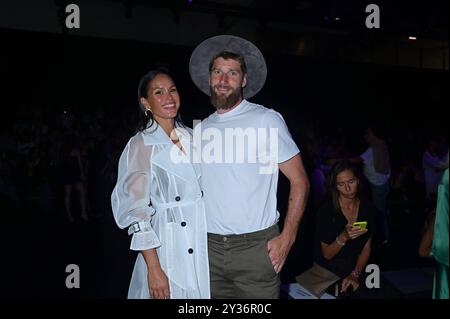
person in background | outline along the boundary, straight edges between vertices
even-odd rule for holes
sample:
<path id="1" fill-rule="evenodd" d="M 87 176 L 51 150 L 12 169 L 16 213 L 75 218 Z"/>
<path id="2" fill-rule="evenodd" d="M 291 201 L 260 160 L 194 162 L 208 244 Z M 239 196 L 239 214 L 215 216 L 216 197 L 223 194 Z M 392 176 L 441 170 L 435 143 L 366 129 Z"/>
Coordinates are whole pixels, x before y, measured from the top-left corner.
<path id="1" fill-rule="evenodd" d="M 369 147 L 360 156 L 351 158 L 350 161 L 353 163 L 362 163 L 363 167 L 363 173 L 370 185 L 371 195 L 371 199 L 377 210 L 377 219 L 381 237 L 380 242 L 384 245 L 388 244 L 390 240 L 390 233 L 388 221 L 387 200 L 390 188 L 389 184 L 391 172 L 389 150 L 387 145 L 381 137 L 380 128 L 372 124 L 365 129 L 364 138 Z"/>
<path id="2" fill-rule="evenodd" d="M 371 203 L 361 195 L 360 182 L 356 168 L 347 160 L 339 160 L 332 167 L 327 177 L 328 198 L 318 211 L 316 222 L 316 239 L 314 247 L 314 262 L 332 272 L 342 279 L 340 292 L 344 292 L 350 289 L 357 290 L 360 284 L 360 277 L 371 254 L 371 243 L 375 228 L 375 221 L 376 209 Z M 353 222 L 367 222 L 366 227 L 354 227 Z"/>
<path id="3" fill-rule="evenodd" d="M 431 138 L 428 142 L 427 148 L 423 154 L 422 160 L 422 164 L 424 173 L 426 190 L 426 196 L 428 201 L 434 206 L 436 203 L 436 199 L 438 187 L 440 181 L 443 173 L 445 169 L 449 167 L 449 156 L 448 151 L 444 154 L 442 154 L 446 151 L 442 151 L 439 141 L 435 138 Z"/>
<path id="4" fill-rule="evenodd" d="M 426 220 L 423 234 L 419 246 L 418 252 L 421 257 L 432 257 L 436 260 L 436 264 L 433 283 L 433 299 L 449 299 L 449 192 L 449 171 L 447 167 L 443 174 L 437 192 L 437 203 L 436 210 L 432 210 L 428 215 Z"/>
<path id="5" fill-rule="evenodd" d="M 66 216 L 69 222 L 74 222 L 75 220 L 72 213 L 72 197 L 71 197 L 73 188 L 76 188 L 79 198 L 79 204 L 81 211 L 81 217 L 86 223 L 88 220 L 87 205 L 87 193 L 85 185 L 86 177 L 86 169 L 82 157 L 81 148 L 75 137 L 68 137 L 67 141 L 63 148 L 61 175 L 62 182 L 64 186 L 64 201 Z"/>
<path id="6" fill-rule="evenodd" d="M 434 229 L 436 217 L 436 210 L 433 210 L 429 212 L 427 216 L 424 224 L 423 231 L 421 239 L 419 246 L 418 253 L 420 257 L 431 257 L 430 255 L 432 247 L 434 233 Z"/>
<path id="7" fill-rule="evenodd" d="M 437 204 L 433 238 L 431 253 L 437 262 L 437 265 L 435 273 L 433 288 L 433 299 L 449 299 L 449 169 L 447 168 L 444 172 L 440 183 L 438 187 L 437 200 Z"/>

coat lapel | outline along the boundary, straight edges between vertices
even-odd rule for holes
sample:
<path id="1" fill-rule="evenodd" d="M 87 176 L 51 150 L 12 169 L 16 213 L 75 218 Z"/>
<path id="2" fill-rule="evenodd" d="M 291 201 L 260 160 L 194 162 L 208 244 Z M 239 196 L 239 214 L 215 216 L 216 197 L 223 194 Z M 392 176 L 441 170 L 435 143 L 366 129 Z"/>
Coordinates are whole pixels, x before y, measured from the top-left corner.
<path id="1" fill-rule="evenodd" d="M 195 146 L 193 142 L 193 133 L 192 129 L 188 128 L 176 128 L 176 130 L 177 134 L 180 139 L 180 142 L 182 146 L 185 151 L 185 157 L 186 155 L 191 163 L 191 164 L 197 179 L 199 179 L 201 175 L 201 172 L 200 163 L 196 162 L 195 159 L 200 157 L 196 154 L 194 153 L 199 151 L 198 150 Z"/>
<path id="2" fill-rule="evenodd" d="M 176 129 L 182 145 L 185 150 L 189 150 L 186 155 L 173 143 L 161 127 L 155 123 L 152 126 L 145 130 L 144 139 L 144 144 L 149 145 L 160 145 L 162 149 L 158 152 L 155 152 L 152 159 L 153 164 L 161 168 L 169 173 L 173 174 L 187 182 L 194 180 L 197 180 L 197 175 L 190 161 L 190 155 L 192 144 L 190 140 L 191 138 L 189 133 L 184 130 Z"/>
<path id="3" fill-rule="evenodd" d="M 152 125 L 143 131 L 142 135 L 143 137 L 144 144 L 149 145 L 154 145 L 165 144 L 169 145 L 173 143 L 171 141 L 170 139 L 161 127 L 154 121 Z"/>

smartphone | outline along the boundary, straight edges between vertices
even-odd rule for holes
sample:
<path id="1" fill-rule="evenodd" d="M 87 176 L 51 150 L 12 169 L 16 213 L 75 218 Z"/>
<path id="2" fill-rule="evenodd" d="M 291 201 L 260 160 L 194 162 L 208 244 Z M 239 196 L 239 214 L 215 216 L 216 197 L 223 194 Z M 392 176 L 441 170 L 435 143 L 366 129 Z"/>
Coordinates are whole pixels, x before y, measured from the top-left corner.
<path id="1" fill-rule="evenodd" d="M 355 222 L 351 225 L 354 227 L 360 227 L 362 229 L 366 229 L 367 225 L 367 221 L 361 221 L 359 222 Z"/>

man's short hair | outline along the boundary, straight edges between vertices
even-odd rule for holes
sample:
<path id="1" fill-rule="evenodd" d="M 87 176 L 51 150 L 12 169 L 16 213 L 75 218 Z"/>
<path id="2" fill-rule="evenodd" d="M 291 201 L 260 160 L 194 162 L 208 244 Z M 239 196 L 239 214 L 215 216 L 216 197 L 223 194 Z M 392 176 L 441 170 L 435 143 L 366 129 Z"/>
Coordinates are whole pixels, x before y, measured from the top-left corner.
<path id="1" fill-rule="evenodd" d="M 209 67 L 209 70 L 211 73 L 214 62 L 217 58 L 222 58 L 226 60 L 231 59 L 238 61 L 240 64 L 241 70 L 243 75 L 246 75 L 247 71 L 247 68 L 245 60 L 243 56 L 239 54 L 232 52 L 226 51 L 222 51 L 217 54 L 211 59 Z"/>

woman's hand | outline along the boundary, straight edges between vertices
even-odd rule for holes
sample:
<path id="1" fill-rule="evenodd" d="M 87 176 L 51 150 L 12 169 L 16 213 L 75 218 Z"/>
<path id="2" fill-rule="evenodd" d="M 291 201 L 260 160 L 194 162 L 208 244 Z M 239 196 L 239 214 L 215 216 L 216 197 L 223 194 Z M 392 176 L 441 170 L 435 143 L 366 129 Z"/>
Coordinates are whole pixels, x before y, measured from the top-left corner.
<path id="1" fill-rule="evenodd" d="M 362 229 L 358 226 L 359 227 L 354 227 L 350 225 L 347 225 L 343 233 L 341 234 L 344 239 L 345 237 L 345 241 L 349 240 L 350 239 L 355 239 L 364 234 L 369 230 L 367 228 L 363 229 Z"/>
<path id="2" fill-rule="evenodd" d="M 349 287 L 349 286 L 353 286 L 353 291 L 355 291 L 359 286 L 359 279 L 353 271 L 352 273 L 345 278 L 343 279 L 341 289 L 340 291 L 341 293 L 346 291 Z"/>
<path id="3" fill-rule="evenodd" d="M 150 295 L 152 299 L 170 299 L 170 291 L 168 279 L 166 275 L 162 269 L 159 267 L 155 269 L 148 270 L 148 282 Z"/>

